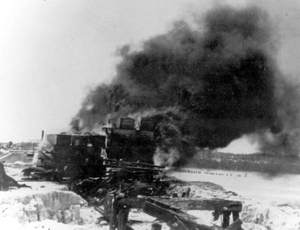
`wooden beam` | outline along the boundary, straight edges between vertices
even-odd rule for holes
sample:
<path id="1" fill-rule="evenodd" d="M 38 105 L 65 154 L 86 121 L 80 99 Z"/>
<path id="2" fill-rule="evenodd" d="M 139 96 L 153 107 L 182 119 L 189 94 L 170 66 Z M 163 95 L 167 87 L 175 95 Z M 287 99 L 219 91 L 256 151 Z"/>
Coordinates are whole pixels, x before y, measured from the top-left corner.
<path id="1" fill-rule="evenodd" d="M 118 201 L 119 205 L 125 205 L 131 207 L 129 208 L 133 208 L 142 209 L 145 201 L 146 201 L 146 198 L 134 198 L 128 197 L 130 198 L 120 198 Z"/>
<path id="2" fill-rule="evenodd" d="M 153 197 L 144 197 L 140 198 L 121 198 L 118 203 L 122 204 L 127 205 L 133 208 L 138 208 L 138 209 L 142 208 L 145 201 L 148 200 L 152 200 L 153 202 L 157 202 L 162 203 L 168 206 L 172 206 L 174 208 L 185 210 L 210 210 L 215 211 L 213 210 L 226 211 L 238 212 L 242 211 L 242 206 L 241 202 L 237 201 L 226 200 L 220 199 L 210 199 L 188 198 L 173 198 Z"/>
<path id="3" fill-rule="evenodd" d="M 117 226 L 118 230 L 126 230 L 127 228 L 126 226 L 127 224 L 129 212 L 129 208 L 126 206 L 119 206 L 118 209 L 118 215 L 117 220 L 118 218 L 118 224 Z"/>
<path id="4" fill-rule="evenodd" d="M 117 227 L 117 221 L 118 207 L 118 203 L 116 198 L 113 198 L 112 203 L 112 207 L 110 219 L 110 226 L 109 230 L 115 230 Z"/>
<path id="5" fill-rule="evenodd" d="M 163 204 L 159 204 L 158 202 L 154 203 L 150 201 L 146 201 L 144 205 L 143 210 L 145 213 L 155 217 L 160 220 L 168 224 L 169 227 L 173 230 L 182 230 L 186 229 L 191 230 L 212 230 L 212 228 L 204 225 L 198 224 L 196 221 L 196 217 L 193 216 L 179 210 L 173 210 L 172 208 L 168 208 Z"/>
<path id="6" fill-rule="evenodd" d="M 225 211 L 223 212 L 223 216 L 222 227 L 224 228 L 228 227 L 230 222 L 230 216 L 231 212 L 229 211 Z"/>
<path id="7" fill-rule="evenodd" d="M 126 226 L 126 230 L 134 230 L 132 227 L 127 224 Z"/>
<path id="8" fill-rule="evenodd" d="M 153 224 L 152 225 L 151 230 L 161 230 L 162 228 L 161 224 L 155 223 Z"/>
<path id="9" fill-rule="evenodd" d="M 238 220 L 239 218 L 239 212 L 232 212 L 233 220 L 234 221 Z"/>
<path id="10" fill-rule="evenodd" d="M 175 219 L 175 223 L 172 224 L 173 226 L 176 222 L 176 227 L 177 227 L 181 230 L 189 230 L 185 224 L 176 216 L 173 218 Z"/>
<path id="11" fill-rule="evenodd" d="M 234 223 L 229 227 L 233 227 L 239 223 L 239 213 L 242 209 L 242 205 L 241 202 L 221 199 L 217 199 L 179 198 L 155 197 L 140 197 L 138 198 L 122 198 L 118 199 L 118 203 L 119 207 L 125 205 L 128 209 L 133 208 L 143 209 L 144 212 L 159 219 L 160 220 L 165 222 L 169 225 L 172 230 L 180 230 L 184 229 L 193 230 L 191 229 L 208 230 L 213 228 L 203 225 L 199 224 L 195 221 L 196 217 L 190 215 L 180 210 L 210 210 L 215 211 L 216 214 L 223 214 L 223 218 L 222 227 L 227 229 L 229 226 L 231 212 L 232 214 Z M 238 228 L 235 230 L 239 230 L 242 228 Z M 218 215 L 214 217 L 217 218 Z"/>
<path id="12" fill-rule="evenodd" d="M 161 199 L 153 198 L 153 200 L 158 200 L 161 202 L 171 206 L 174 207 L 184 210 L 212 210 L 229 211 L 233 211 L 238 212 L 242 211 L 242 206 L 241 202 L 237 201 L 226 200 L 220 199 L 208 199 L 188 198 L 181 198 L 165 199 Z"/>
<path id="13" fill-rule="evenodd" d="M 230 226 L 229 226 L 224 230 L 241 230 L 242 229 L 241 226 L 243 222 L 239 219 L 237 219 L 237 220 L 233 222 Z"/>

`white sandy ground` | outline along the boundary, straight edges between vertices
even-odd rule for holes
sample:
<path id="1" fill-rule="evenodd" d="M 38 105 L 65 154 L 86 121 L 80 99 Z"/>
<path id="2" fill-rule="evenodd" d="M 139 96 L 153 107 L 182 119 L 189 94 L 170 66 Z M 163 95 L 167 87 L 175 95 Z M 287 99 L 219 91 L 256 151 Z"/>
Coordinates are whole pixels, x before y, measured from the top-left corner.
<path id="1" fill-rule="evenodd" d="M 243 205 L 243 210 L 240 217 L 244 223 L 242 228 L 252 230 L 300 230 L 300 175 L 294 175 L 288 174 L 272 176 L 268 175 L 268 174 L 248 172 L 237 172 L 218 170 L 190 169 L 183 169 L 182 172 L 174 172 L 171 175 L 183 180 L 190 181 L 198 180 L 211 182 L 220 185 L 227 191 L 234 191 L 239 195 L 234 198 L 232 197 L 229 198 L 242 201 Z"/>
<path id="2" fill-rule="evenodd" d="M 210 198 L 225 198 L 242 201 L 243 205 L 243 210 L 240 217 L 243 222 L 243 228 L 247 230 L 300 230 L 300 196 L 298 196 L 300 187 L 300 176 L 291 175 L 280 177 L 272 178 L 255 173 L 245 173 L 210 170 L 189 169 L 189 172 L 176 172 L 171 174 L 181 179 L 192 181 L 208 181 L 222 186 L 228 191 L 235 191 L 239 196 L 230 196 L 221 189 L 213 189 L 214 186 L 207 186 L 200 189 L 195 186 L 191 186 L 191 196 L 195 197 Z M 15 189 L 0 192 L 0 229 L 21 230 L 32 230 L 36 229 L 55 230 L 108 230 L 109 228 L 106 222 L 99 220 L 100 214 L 92 208 L 87 206 L 83 200 L 74 194 L 72 198 L 64 198 L 64 195 L 70 193 L 65 186 L 59 184 L 48 182 L 27 182 L 20 182 L 32 186 L 32 189 L 26 188 Z M 69 224 L 62 223 L 56 218 L 50 219 L 42 218 L 38 221 L 31 215 L 33 210 L 40 205 L 46 205 L 41 200 L 45 201 L 44 197 L 54 193 L 63 195 L 63 202 L 72 202 L 77 199 L 78 205 L 73 205 L 66 213 L 73 216 Z M 133 228 L 136 229 L 146 230 L 151 229 L 151 225 L 155 219 L 137 210 L 132 210 L 129 219 L 135 221 L 142 221 L 139 223 L 134 222 Z M 21 161 L 14 164 L 5 164 L 5 169 L 8 175 L 19 181 L 22 177 L 21 171 L 25 166 Z M 212 211 L 189 211 L 189 213 L 198 217 L 200 222 L 207 225 L 220 225 L 220 221 L 212 222 Z M 74 210 L 80 204 L 80 216 L 76 220 Z M 163 230 L 169 229 L 167 225 L 163 224 Z M 62 205 L 54 202 L 54 205 Z"/>

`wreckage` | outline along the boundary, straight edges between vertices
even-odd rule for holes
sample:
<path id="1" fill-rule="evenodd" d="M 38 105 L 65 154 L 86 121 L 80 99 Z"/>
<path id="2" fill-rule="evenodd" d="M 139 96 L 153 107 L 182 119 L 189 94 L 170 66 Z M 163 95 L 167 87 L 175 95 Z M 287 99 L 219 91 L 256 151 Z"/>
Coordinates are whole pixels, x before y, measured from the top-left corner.
<path id="1" fill-rule="evenodd" d="M 86 134 L 82 135 L 76 134 L 71 135 L 63 134 L 51 134 L 46 136 L 46 140 L 51 146 L 51 150 L 41 151 L 40 150 L 36 167 L 28 168 L 24 170 L 24 175 L 35 179 L 41 178 L 61 181 L 65 179 L 75 180 L 80 179 L 81 175 L 85 177 L 97 177 L 102 176 L 107 167 L 104 163 L 103 159 L 107 158 L 117 160 L 124 160 L 132 162 L 140 162 L 153 164 L 154 142 L 154 128 L 153 123 L 149 120 L 141 120 L 139 130 L 135 129 L 135 123 L 134 119 L 128 118 L 121 118 L 119 128 L 112 126 L 103 128 L 104 135 L 94 135 Z"/>
<path id="2" fill-rule="evenodd" d="M 52 144 L 52 151 L 41 152 L 37 167 L 28 168 L 23 171 L 26 178 L 32 180 L 54 180 L 64 183 L 68 183 L 69 188 L 87 200 L 103 217 L 110 225 L 110 230 L 119 229 L 117 230 L 132 229 L 128 222 L 128 215 L 131 209 L 139 209 L 146 213 L 155 217 L 162 222 L 166 222 L 171 229 L 213 229 L 196 222 L 196 218 L 181 210 L 212 210 L 216 220 L 221 214 L 224 220 L 221 229 L 240 229 L 241 223 L 239 219 L 239 213 L 242 209 L 241 202 L 218 199 L 208 200 L 189 197 L 190 190 L 189 186 L 182 194 L 170 192 L 175 185 L 188 183 L 165 176 L 166 169 L 162 166 L 153 165 L 153 155 L 155 148 L 154 125 L 150 120 L 141 120 L 139 129 L 135 129 L 135 121 L 130 118 L 122 118 L 118 128 L 112 126 L 103 128 L 105 135 L 67 135 L 63 134 L 55 135 L 48 135 L 47 140 Z M 162 229 L 157 222 L 152 229 Z M 231 226 L 229 221 L 232 214 L 233 222 Z"/>

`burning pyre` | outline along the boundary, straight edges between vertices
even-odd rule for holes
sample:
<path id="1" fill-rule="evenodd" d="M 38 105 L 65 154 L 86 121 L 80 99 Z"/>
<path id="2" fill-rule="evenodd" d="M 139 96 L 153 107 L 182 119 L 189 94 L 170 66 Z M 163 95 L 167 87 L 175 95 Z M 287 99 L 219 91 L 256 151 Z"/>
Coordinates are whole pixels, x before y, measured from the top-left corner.
<path id="1" fill-rule="evenodd" d="M 165 33 L 152 38 L 144 42 L 141 50 L 134 50 L 128 45 L 118 50 L 123 60 L 117 65 L 117 73 L 111 84 L 103 84 L 98 86 L 87 95 L 80 110 L 71 123 L 73 131 L 90 131 L 106 123 L 107 118 L 118 118 L 126 116 L 152 118 L 155 122 L 157 142 L 157 148 L 154 160 L 163 165 L 173 165 L 181 159 L 186 159 L 186 155 L 192 154 L 194 150 L 193 145 L 212 149 L 225 147 L 233 140 L 249 133 L 259 145 L 259 150 L 268 153 L 284 155 L 298 155 L 299 151 L 299 112 L 297 104 L 299 100 L 299 87 L 285 78 L 276 65 L 275 54 L 274 30 L 266 12 L 257 7 L 249 7 L 236 9 L 228 6 L 218 6 L 195 19 L 192 25 L 184 21 L 174 23 L 172 29 Z"/>

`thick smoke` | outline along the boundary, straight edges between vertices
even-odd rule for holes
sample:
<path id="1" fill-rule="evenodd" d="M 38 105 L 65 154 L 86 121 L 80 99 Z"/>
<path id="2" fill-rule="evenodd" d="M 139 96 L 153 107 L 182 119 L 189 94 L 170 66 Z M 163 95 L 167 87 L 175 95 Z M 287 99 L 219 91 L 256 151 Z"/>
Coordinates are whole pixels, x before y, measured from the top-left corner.
<path id="1" fill-rule="evenodd" d="M 273 40 L 273 31 L 266 12 L 256 7 L 249 7 L 241 9 L 236 9 L 229 7 L 217 7 L 195 20 L 195 24 L 191 27 L 187 22 L 181 21 L 174 23 L 172 29 L 166 33 L 152 38 L 144 42 L 141 50 L 131 50 L 130 46 L 125 46 L 119 50 L 122 60 L 117 67 L 117 75 L 111 84 L 99 86 L 89 94 L 85 100 L 81 109 L 71 123 L 74 130 L 92 130 L 96 127 L 106 123 L 107 118 L 115 118 L 142 115 L 154 118 L 156 126 L 156 130 L 160 130 L 160 139 L 157 152 L 176 152 L 172 155 L 175 162 L 181 158 L 184 151 L 183 143 L 193 143 L 199 147 L 212 149 L 226 146 L 233 140 L 245 134 L 255 134 L 264 152 L 275 152 L 286 155 L 298 155 L 299 148 L 295 144 L 299 138 L 299 111 L 294 108 L 299 97 L 298 88 L 287 82 L 281 75 L 273 58 L 275 47 Z M 168 127 L 175 139 L 171 140 L 168 136 Z"/>
<path id="2" fill-rule="evenodd" d="M 99 126 L 104 124 L 106 120 L 107 115 L 111 113 L 111 108 L 109 104 L 108 91 L 109 93 L 109 87 L 105 85 L 100 85 L 90 92 L 85 99 L 80 110 L 76 116 L 71 122 L 72 132 L 91 132 L 95 130 Z"/>

